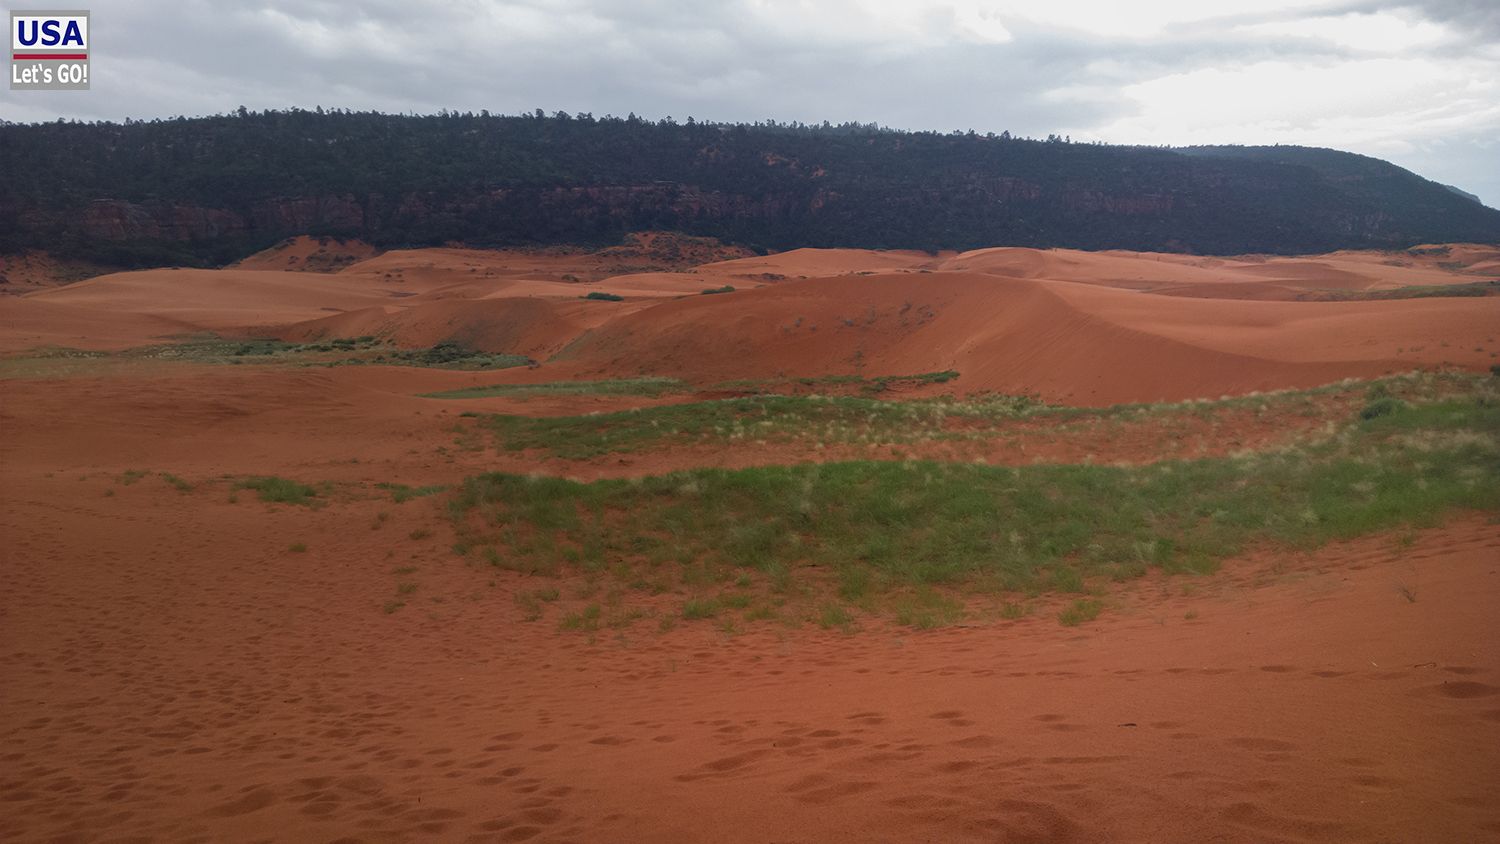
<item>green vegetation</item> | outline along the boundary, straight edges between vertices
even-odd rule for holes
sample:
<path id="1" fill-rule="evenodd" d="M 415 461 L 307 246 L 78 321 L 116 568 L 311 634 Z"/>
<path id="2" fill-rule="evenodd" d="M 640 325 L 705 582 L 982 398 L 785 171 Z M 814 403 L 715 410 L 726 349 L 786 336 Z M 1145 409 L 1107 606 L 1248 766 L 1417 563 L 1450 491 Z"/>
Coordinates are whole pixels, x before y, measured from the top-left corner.
<path id="1" fill-rule="evenodd" d="M 390 491 L 394 502 L 400 504 L 416 498 L 426 497 L 443 491 L 448 488 L 443 485 L 433 485 L 414 487 L 404 484 L 383 482 L 375 485 L 380 489 Z"/>
<path id="2" fill-rule="evenodd" d="M 687 391 L 689 387 L 677 379 L 662 377 L 642 377 L 642 378 L 596 381 L 552 382 L 536 384 L 498 384 L 422 394 L 423 398 L 450 399 L 467 399 L 505 396 L 522 398 L 551 395 L 624 395 L 653 397 L 671 393 Z"/>
<path id="3" fill-rule="evenodd" d="M 734 292 L 737 289 L 731 285 L 726 285 L 716 288 L 709 288 L 701 290 L 701 295 L 712 295 L 730 293 Z"/>
<path id="4" fill-rule="evenodd" d="M 480 352 L 452 342 L 442 342 L 428 349 L 409 350 L 395 349 L 372 358 L 351 359 L 343 363 L 355 363 L 415 366 L 469 371 L 507 369 L 531 364 L 533 360 L 523 355 Z"/>
<path id="5" fill-rule="evenodd" d="M 1140 466 L 1044 465 L 1009 468 L 927 462 L 855 462 L 724 470 L 702 469 L 655 477 L 582 483 L 556 478 L 490 474 L 469 478 L 448 500 L 454 525 L 466 543 L 486 547 L 517 569 L 546 570 L 562 558 L 589 570 L 610 570 L 628 583 L 667 564 L 680 566 L 684 584 L 730 582 L 744 572 L 762 572 L 773 591 L 825 590 L 866 607 L 893 606 L 900 621 L 920 627 L 950 622 L 959 612 L 927 588 L 943 586 L 997 593 L 1086 593 L 1091 583 L 1135 578 L 1149 571 L 1205 573 L 1254 542 L 1309 547 L 1382 529 L 1431 523 L 1451 508 L 1500 509 L 1500 399 L 1489 379 L 1467 378 L 1468 392 L 1395 404 L 1369 419 L 1355 412 L 1340 427 L 1302 445 L 1262 453 Z M 853 399 L 781 405 L 778 398 L 704 403 L 718 412 L 713 424 L 732 424 L 752 412 L 773 431 L 787 407 L 817 413 L 858 406 L 875 425 L 906 426 L 932 410 L 899 405 L 881 408 Z M 566 436 L 533 440 L 564 454 L 586 453 L 657 437 L 662 418 L 643 413 L 592 416 L 597 431 L 576 420 L 533 420 L 568 424 Z M 684 605 L 684 618 L 704 618 L 719 611 L 720 600 L 696 598 Z M 1086 622 L 1098 610 L 1083 597 L 1065 617 Z M 695 418 L 706 412 L 702 405 L 684 405 Z"/>
<path id="6" fill-rule="evenodd" d="M 761 395 L 677 404 L 571 417 L 541 417 L 473 414 L 493 433 L 497 447 L 515 451 L 535 449 L 562 459 L 589 459 L 605 454 L 692 445 L 743 442 L 799 442 L 812 447 L 834 444 L 879 445 L 914 444 L 935 441 L 992 439 L 1021 418 L 1047 419 L 1060 434 L 1074 424 L 1087 425 L 1101 421 L 1188 418 L 1212 418 L 1214 414 L 1244 409 L 1316 416 L 1327 412 L 1326 399 L 1354 399 L 1368 390 L 1370 399 L 1423 402 L 1473 389 L 1475 377 L 1459 374 L 1411 373 L 1370 382 L 1344 381 L 1318 388 L 1197 401 L 1088 408 L 1048 406 L 1032 397 L 989 394 L 889 402 L 866 397 Z M 725 389 L 769 382 L 733 382 L 716 386 Z M 952 373 L 929 373 L 934 381 L 957 375 Z"/>
<path id="7" fill-rule="evenodd" d="M 905 375 L 889 375 L 870 377 L 858 375 L 834 375 L 814 377 L 763 379 L 743 379 L 721 382 L 713 386 L 717 389 L 742 390 L 765 394 L 781 394 L 791 390 L 807 388 L 832 388 L 836 391 L 845 388 L 853 388 L 865 395 L 878 395 L 897 385 L 911 385 L 915 386 L 946 383 L 959 378 L 959 373 L 952 370 Z"/>
<path id="8" fill-rule="evenodd" d="M 577 631 L 594 631 L 598 629 L 602 615 L 602 607 L 598 604 L 590 604 L 581 611 L 565 615 L 560 624 L 561 629 Z"/>
<path id="9" fill-rule="evenodd" d="M 845 606 L 834 602 L 826 602 L 819 609 L 817 620 L 819 626 L 825 629 L 838 629 L 848 632 L 852 630 L 854 625 L 853 617 Z"/>
<path id="10" fill-rule="evenodd" d="M 560 458 L 579 459 L 655 446 L 707 442 L 808 439 L 824 442 L 906 442 L 957 435 L 945 429 L 944 420 L 957 415 L 977 419 L 1012 419 L 1035 411 L 1041 406 L 1028 397 L 989 396 L 966 401 L 940 400 L 899 403 L 847 397 L 754 396 L 647 408 L 604 414 L 558 418 L 494 415 L 484 418 L 500 445 L 509 450 L 540 449 Z"/>
<path id="11" fill-rule="evenodd" d="M 269 338 L 241 340 L 222 338 L 212 334 L 178 336 L 176 342 L 128 349 L 114 354 L 117 358 L 161 360 L 229 364 L 260 362 L 325 362 L 327 356 L 382 349 L 385 343 L 374 337 L 344 338 L 302 344 L 297 344 Z"/>
<path id="12" fill-rule="evenodd" d="M 682 618 L 689 620 L 697 620 L 711 618 L 717 614 L 719 608 L 717 602 L 709 599 L 692 599 L 685 602 L 682 609 Z"/>
<path id="13" fill-rule="evenodd" d="M 251 477 L 237 483 L 234 489 L 251 489 L 258 493 L 260 500 L 265 502 L 310 505 L 318 494 L 313 487 L 291 480 L 274 476 Z"/>
<path id="14" fill-rule="evenodd" d="M 1302 294 L 1298 298 L 1303 300 L 1342 301 L 1392 300 L 1422 298 L 1480 297 L 1500 295 L 1500 280 L 1490 280 L 1443 285 L 1426 285 L 1377 290 L 1328 289 Z M 1457 270 L 1465 265 L 1459 264 L 1445 268 Z"/>
<path id="15" fill-rule="evenodd" d="M 963 605 L 958 600 L 926 585 L 918 586 L 911 594 L 897 598 L 895 602 L 895 618 L 898 623 L 920 629 L 931 629 L 949 625 L 960 619 L 964 613 Z"/>
<path id="16" fill-rule="evenodd" d="M 1387 396 L 1381 396 L 1368 404 L 1360 411 L 1360 419 L 1369 420 L 1394 413 L 1402 408 L 1403 404 L 1399 399 Z"/>
<path id="17" fill-rule="evenodd" d="M 623 301 L 624 297 L 619 295 L 601 291 L 593 291 L 579 298 L 588 300 L 607 301 L 616 302 Z"/>
<path id="18" fill-rule="evenodd" d="M 9 377 L 45 377 L 49 370 L 66 363 L 76 368 L 86 362 L 92 366 L 125 364 L 134 361 L 160 361 L 223 365 L 270 364 L 301 366 L 390 365 L 477 371 L 506 369 L 534 363 L 524 355 L 481 352 L 449 340 L 425 349 L 399 349 L 376 337 L 341 338 L 302 344 L 295 344 L 273 339 L 230 340 L 211 335 L 193 335 L 179 338 L 177 342 L 133 348 L 113 353 L 84 351 L 68 348 L 49 348 L 32 350 L 24 356 L 0 361 L 0 374 Z"/>
<path id="19" fill-rule="evenodd" d="M 1065 626 L 1077 626 L 1085 622 L 1095 620 L 1105 607 L 1099 599 L 1080 599 L 1073 602 L 1059 614 L 1059 622 Z"/>

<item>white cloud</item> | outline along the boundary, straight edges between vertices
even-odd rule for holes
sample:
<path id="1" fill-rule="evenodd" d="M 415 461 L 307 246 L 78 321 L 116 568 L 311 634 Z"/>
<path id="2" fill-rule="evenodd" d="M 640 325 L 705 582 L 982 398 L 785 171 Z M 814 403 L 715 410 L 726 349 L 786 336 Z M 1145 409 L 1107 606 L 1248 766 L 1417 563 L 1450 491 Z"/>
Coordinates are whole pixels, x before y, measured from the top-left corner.
<path id="1" fill-rule="evenodd" d="M 1211 21 L 1294 10 L 1321 10 L 1331 5 L 1323 0 L 1130 0 L 1126 2 L 1110 2 L 1106 0 L 994 0 L 991 7 L 1003 16 L 1041 25 L 1075 30 L 1106 38 L 1143 38 L 1160 34 L 1174 27 L 1203 24 Z"/>
<path id="2" fill-rule="evenodd" d="M 1348 14 L 1237 25 L 1232 31 L 1254 37 L 1271 36 L 1318 39 L 1355 50 L 1383 53 L 1398 53 L 1435 45 L 1452 37 L 1444 25 L 1391 12 L 1379 12 L 1367 14 Z"/>

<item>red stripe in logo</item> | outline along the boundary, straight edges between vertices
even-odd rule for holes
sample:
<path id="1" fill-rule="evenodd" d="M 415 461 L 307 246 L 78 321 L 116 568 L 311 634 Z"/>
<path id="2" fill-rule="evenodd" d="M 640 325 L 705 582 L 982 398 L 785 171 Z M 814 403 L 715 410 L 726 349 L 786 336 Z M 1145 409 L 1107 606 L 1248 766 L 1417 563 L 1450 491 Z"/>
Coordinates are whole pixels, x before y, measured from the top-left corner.
<path id="1" fill-rule="evenodd" d="M 13 53 L 13 60 L 23 60 L 27 59 L 46 60 L 86 60 L 88 57 L 86 53 L 79 53 L 59 54 L 55 53 L 37 54 L 31 54 Z"/>

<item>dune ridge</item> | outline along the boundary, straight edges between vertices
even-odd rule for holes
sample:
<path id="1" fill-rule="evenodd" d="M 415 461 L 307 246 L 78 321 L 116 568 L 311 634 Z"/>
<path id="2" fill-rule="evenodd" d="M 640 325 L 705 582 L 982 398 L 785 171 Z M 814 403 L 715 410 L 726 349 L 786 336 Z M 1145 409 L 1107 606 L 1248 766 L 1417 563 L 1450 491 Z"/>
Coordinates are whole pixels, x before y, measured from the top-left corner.
<path id="1" fill-rule="evenodd" d="M 1486 280 L 1500 248 L 1459 244 L 1399 252 L 1342 252 L 1325 256 L 1212 258 L 1163 254 L 996 247 L 958 254 L 805 249 L 719 261 L 679 271 L 607 274 L 607 255 L 436 249 L 390 251 L 324 274 L 239 269 L 147 271 L 107 275 L 69 286 L 0 300 L 0 314 L 13 329 L 0 335 L 0 347 L 13 351 L 44 345 L 116 350 L 194 332 L 306 342 L 341 337 L 375 336 L 409 349 L 449 342 L 488 352 L 524 355 L 543 364 L 538 371 L 501 376 L 520 379 L 665 375 L 702 385 L 734 379 L 902 374 L 952 369 L 962 377 L 944 387 L 955 392 L 1034 392 L 1052 401 L 1087 404 L 1211 397 L 1437 366 L 1481 369 L 1496 361 L 1500 296 L 1333 302 L 1295 301 L 1310 292 L 1414 289 Z M 623 301 L 588 301 L 591 291 L 621 296 Z M 701 296 L 726 285 L 736 288 L 731 295 Z"/>

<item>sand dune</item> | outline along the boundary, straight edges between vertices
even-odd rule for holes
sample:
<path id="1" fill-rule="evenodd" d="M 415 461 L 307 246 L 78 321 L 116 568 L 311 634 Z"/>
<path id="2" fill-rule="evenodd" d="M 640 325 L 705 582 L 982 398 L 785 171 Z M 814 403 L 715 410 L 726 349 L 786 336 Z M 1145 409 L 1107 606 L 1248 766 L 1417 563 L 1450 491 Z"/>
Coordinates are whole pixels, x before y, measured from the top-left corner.
<path id="1" fill-rule="evenodd" d="M 1216 258 L 1138 253 L 997 248 L 954 254 L 807 249 L 703 265 L 688 272 L 633 272 L 590 280 L 606 265 L 598 253 L 565 254 L 457 249 L 397 250 L 360 261 L 333 275 L 246 270 L 159 270 L 116 274 L 0 302 L 7 330 L 0 332 L 0 348 L 15 350 L 47 344 L 116 349 L 196 332 L 306 340 L 372 335 L 412 348 L 452 340 L 485 351 L 521 354 L 546 362 L 543 373 L 505 376 L 523 379 L 668 375 L 704 384 L 729 379 L 840 374 L 889 375 L 955 369 L 963 376 L 951 390 L 1037 391 L 1051 400 L 1088 404 L 1189 398 L 1298 386 L 1423 366 L 1486 367 L 1496 360 L 1500 297 L 1338 302 L 1294 302 L 1309 291 L 1359 291 L 1469 282 L 1481 277 L 1461 270 L 1490 259 L 1493 248 L 1464 245 L 1410 253 L 1347 253 L 1299 258 Z M 623 302 L 593 302 L 581 298 L 594 290 L 624 296 Z M 723 283 L 737 287 L 731 296 L 698 295 Z"/>
<path id="2" fill-rule="evenodd" d="M 369 308 L 294 324 L 277 335 L 293 343 L 343 337 L 380 336 L 405 347 L 425 347 L 448 341 L 481 351 L 516 354 L 541 359 L 556 353 L 577 335 L 618 315 L 620 303 L 584 303 L 573 300 L 561 301 L 530 297 L 511 298 L 457 299 L 430 302 L 407 308 Z"/>
<path id="3" fill-rule="evenodd" d="M 668 374 L 696 381 L 844 374 L 882 375 L 957 369 L 963 391 L 1039 392 L 1049 399 L 1086 404 L 1190 398 L 1314 384 L 1439 362 L 1478 368 L 1489 361 L 1500 313 L 1500 299 L 1348 303 L 1234 302 L 1150 296 L 1092 285 L 944 273 L 831 278 L 787 283 L 725 299 L 711 297 L 667 303 L 614 320 L 577 341 L 561 361 L 593 375 Z"/>
<path id="4" fill-rule="evenodd" d="M 904 270 L 932 269 L 940 265 L 942 257 L 953 253 L 935 255 L 907 250 L 817 249 L 804 248 L 763 256 L 745 258 L 702 265 L 701 269 L 714 272 L 731 273 L 745 277 L 754 277 L 764 274 L 781 275 L 789 278 L 810 277 Z"/>
<path id="5" fill-rule="evenodd" d="M 241 260 L 231 266 L 235 269 L 333 273 L 378 254 L 379 250 L 367 243 L 356 239 L 347 240 L 299 236 Z"/>
<path id="6" fill-rule="evenodd" d="M 1443 256 L 1376 252 L 1345 252 L 1303 257 L 1253 256 L 1221 258 L 1121 251 L 1088 252 L 1002 247 L 965 252 L 939 263 L 940 270 L 974 272 L 1018 278 L 1059 280 L 1206 298 L 1293 299 L 1314 291 L 1368 291 L 1465 283 L 1476 280 L 1461 273 L 1472 269 L 1497 250 L 1463 246 Z"/>
<path id="7" fill-rule="evenodd" d="M 139 314 L 105 308 L 66 305 L 29 297 L 0 297 L 0 352 L 17 352 L 46 347 L 63 347 L 97 351 L 119 350 L 150 344 L 165 336 L 196 331 L 200 328 L 194 323 L 159 315 Z"/>
<path id="8" fill-rule="evenodd" d="M 376 305 L 393 299 L 390 291 L 338 275 L 239 270 L 152 270 L 102 276 L 72 285 L 25 296 L 14 305 L 23 314 L 34 303 L 46 303 L 99 314 L 129 315 L 170 321 L 183 332 L 210 331 L 234 334 L 256 327 L 282 325 L 317 318 L 328 314 Z M 150 336 L 141 336 L 136 342 L 149 342 Z"/>
<path id="9" fill-rule="evenodd" d="M 8 368 L 0 408 L 0 713 L 0 841 L 92 840 L 857 841 L 1165 842 L 1480 841 L 1500 836 L 1492 784 L 1500 775 L 1500 665 L 1493 647 L 1500 534 L 1485 515 L 1457 514 L 1449 525 L 1306 551 L 1263 547 L 1204 577 L 1149 576 L 1106 585 L 1109 611 L 1081 628 L 1057 623 L 1070 594 L 1026 598 L 1027 616 L 922 632 L 871 616 L 857 635 L 762 620 L 743 630 L 683 617 L 689 570 L 662 595 L 569 566 L 557 578 L 519 574 L 486 561 L 454 534 L 444 493 L 397 503 L 388 484 L 452 486 L 486 470 L 616 479 L 702 466 L 728 468 L 838 459 L 1148 463 L 1295 443 L 1368 402 L 1362 387 L 1264 415 L 1252 404 L 1206 420 L 1194 412 L 1072 421 L 1026 416 L 989 439 L 902 444 L 718 441 L 607 453 L 576 461 L 495 447 L 475 410 L 540 416 L 585 414 L 695 398 L 576 395 L 441 401 L 420 394 L 503 381 L 672 374 L 704 385 L 731 378 L 959 370 L 961 377 L 930 390 L 1029 392 L 1080 405 L 1244 393 L 1422 366 L 1486 369 L 1500 350 L 1500 298 L 1335 302 L 1286 301 L 1307 288 L 1481 279 L 1485 248 L 1457 246 L 1430 255 L 1346 254 L 1287 260 L 989 249 L 963 255 L 806 250 L 673 272 L 609 272 L 604 258 L 442 249 L 385 253 L 330 275 L 249 270 L 128 272 L 0 302 L 0 349 L 131 347 L 190 332 L 269 333 L 299 341 L 375 334 L 414 348 L 448 340 L 547 360 L 540 368 L 478 373 L 390 366 L 212 365 L 123 358 Z M 587 633 L 559 629 L 563 619 L 621 593 L 656 616 Z M 318 507 L 262 503 L 238 482 L 266 474 L 319 485 Z M 520 599 L 545 587 L 552 601 L 534 618 Z M 622 293 L 621 303 L 580 300 L 593 289 Z M 697 295 L 720 282 L 741 288 L 729 295 Z"/>

